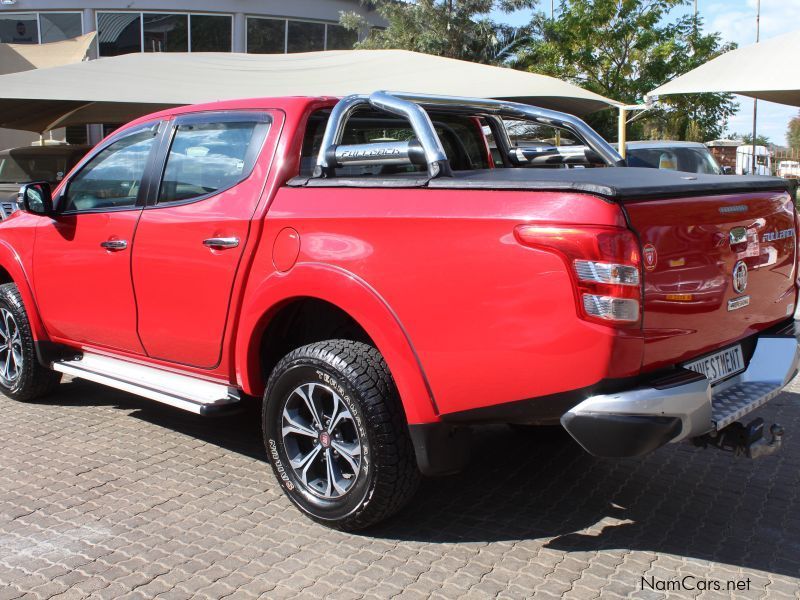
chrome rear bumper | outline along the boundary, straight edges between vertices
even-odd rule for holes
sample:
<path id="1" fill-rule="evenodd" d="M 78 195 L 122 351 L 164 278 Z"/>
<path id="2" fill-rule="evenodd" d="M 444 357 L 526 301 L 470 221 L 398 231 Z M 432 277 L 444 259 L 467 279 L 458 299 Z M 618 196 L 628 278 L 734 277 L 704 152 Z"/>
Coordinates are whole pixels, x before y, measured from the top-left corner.
<path id="1" fill-rule="evenodd" d="M 647 453 L 665 444 L 699 436 L 721 429 L 760 407 L 778 395 L 797 373 L 800 362 L 800 349 L 793 322 L 778 330 L 758 335 L 754 353 L 746 370 L 739 374 L 712 387 L 704 376 L 687 371 L 683 378 L 652 387 L 644 387 L 613 394 L 599 395 L 588 398 L 563 415 L 560 421 L 566 430 L 591 454 L 609 457 L 635 456 Z"/>

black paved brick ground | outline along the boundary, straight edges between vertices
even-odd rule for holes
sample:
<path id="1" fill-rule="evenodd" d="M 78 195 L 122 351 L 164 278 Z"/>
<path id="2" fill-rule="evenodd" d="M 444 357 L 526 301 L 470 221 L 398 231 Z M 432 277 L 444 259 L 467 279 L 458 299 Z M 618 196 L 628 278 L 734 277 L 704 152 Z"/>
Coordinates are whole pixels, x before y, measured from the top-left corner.
<path id="1" fill-rule="evenodd" d="M 563 435 L 527 436 L 499 426 L 481 433 L 474 441 L 475 457 L 466 474 L 427 482 L 410 507 L 384 526 L 356 535 L 330 531 L 303 518 L 281 494 L 266 463 L 255 413 L 209 420 L 84 382 L 69 382 L 54 396 L 40 404 L 20 404 L 0 397 L 0 600 L 15 598 L 287 598 L 488 597 L 661 598 L 666 594 L 642 589 L 641 577 L 665 581 L 692 575 L 691 580 L 750 581 L 749 590 L 736 593 L 736 598 L 800 598 L 800 393 L 786 392 L 758 414 L 787 427 L 786 442 L 781 454 L 754 462 L 686 446 L 672 446 L 638 460 L 599 460 L 588 456 Z M 682 591 L 669 597 L 730 598 L 730 592 Z"/>

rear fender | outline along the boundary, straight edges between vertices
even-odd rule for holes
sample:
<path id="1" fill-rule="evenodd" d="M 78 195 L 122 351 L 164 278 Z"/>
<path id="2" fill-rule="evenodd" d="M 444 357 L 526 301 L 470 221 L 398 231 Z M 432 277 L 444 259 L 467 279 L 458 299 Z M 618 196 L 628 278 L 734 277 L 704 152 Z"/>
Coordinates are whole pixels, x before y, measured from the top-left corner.
<path id="1" fill-rule="evenodd" d="M 247 394 L 262 395 L 265 385 L 260 365 L 260 345 L 262 337 L 270 321 L 280 308 L 293 299 L 307 297 L 323 300 L 332 304 L 349 314 L 369 335 L 385 359 L 396 384 L 403 403 L 407 419 L 410 424 L 438 421 L 433 398 L 422 367 L 404 328 L 384 299 L 367 283 L 348 271 L 333 266 L 314 263 L 297 264 L 289 273 L 274 273 L 248 290 L 245 294 L 236 340 L 236 377 L 238 383 Z"/>

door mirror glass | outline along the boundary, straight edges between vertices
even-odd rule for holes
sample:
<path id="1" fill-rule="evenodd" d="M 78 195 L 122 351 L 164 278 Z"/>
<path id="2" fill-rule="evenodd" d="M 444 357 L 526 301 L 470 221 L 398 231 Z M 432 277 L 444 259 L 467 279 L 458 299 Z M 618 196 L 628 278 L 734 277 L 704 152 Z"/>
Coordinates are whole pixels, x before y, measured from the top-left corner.
<path id="1" fill-rule="evenodd" d="M 53 211 L 52 197 L 50 184 L 46 182 L 33 182 L 22 186 L 19 193 L 19 204 L 21 209 L 27 212 L 38 215 L 51 215 Z"/>

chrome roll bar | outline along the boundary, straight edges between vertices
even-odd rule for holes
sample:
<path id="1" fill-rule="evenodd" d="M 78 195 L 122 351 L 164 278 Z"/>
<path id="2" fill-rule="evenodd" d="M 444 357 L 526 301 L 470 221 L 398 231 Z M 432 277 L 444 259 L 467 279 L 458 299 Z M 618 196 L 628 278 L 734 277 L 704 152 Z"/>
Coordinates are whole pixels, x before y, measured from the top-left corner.
<path id="1" fill-rule="evenodd" d="M 490 122 L 494 133 L 501 137 L 495 141 L 505 157 L 513 149 L 502 118 L 531 121 L 543 125 L 564 129 L 573 133 L 608 166 L 625 166 L 625 162 L 615 149 L 581 119 L 570 114 L 519 103 L 500 100 L 377 91 L 369 95 L 359 94 L 345 97 L 334 106 L 323 137 L 313 177 L 333 176 L 335 168 L 351 161 L 339 161 L 343 157 L 358 155 L 358 164 L 384 164 L 391 153 L 392 163 L 416 164 L 419 160 L 419 152 L 410 152 L 421 147 L 430 177 L 451 176 L 452 172 L 442 145 L 427 110 L 456 114 L 467 114 L 486 117 Z M 383 149 L 378 142 L 374 151 L 366 152 L 362 144 L 357 147 L 340 146 L 346 123 L 355 111 L 366 106 L 407 118 L 410 123 L 419 146 L 409 143 L 406 153 L 396 144 Z"/>

